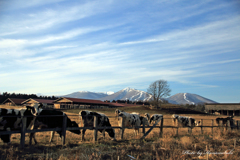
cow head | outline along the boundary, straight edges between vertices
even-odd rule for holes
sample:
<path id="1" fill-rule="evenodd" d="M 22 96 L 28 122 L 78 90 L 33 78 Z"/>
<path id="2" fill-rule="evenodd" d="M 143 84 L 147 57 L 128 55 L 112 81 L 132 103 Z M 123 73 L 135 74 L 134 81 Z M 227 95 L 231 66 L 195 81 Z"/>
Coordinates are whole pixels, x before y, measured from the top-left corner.
<path id="1" fill-rule="evenodd" d="M 195 122 L 195 126 L 200 126 L 201 125 L 201 121 L 199 121 L 195 120 L 194 124 Z"/>
<path id="2" fill-rule="evenodd" d="M 120 112 L 123 112 L 121 110 L 117 109 L 115 111 L 115 115 L 118 116 Z"/>
<path id="3" fill-rule="evenodd" d="M 35 116 L 39 115 L 42 110 L 43 110 L 42 107 L 44 105 L 37 103 L 35 103 L 30 106 L 26 106 L 26 113 L 25 111 L 24 115 L 31 115 Z M 32 114 L 29 114 L 30 113 Z"/>
<path id="4" fill-rule="evenodd" d="M 150 115 L 147 113 L 146 114 L 145 112 L 144 117 L 146 117 L 148 121 L 150 119 Z"/>

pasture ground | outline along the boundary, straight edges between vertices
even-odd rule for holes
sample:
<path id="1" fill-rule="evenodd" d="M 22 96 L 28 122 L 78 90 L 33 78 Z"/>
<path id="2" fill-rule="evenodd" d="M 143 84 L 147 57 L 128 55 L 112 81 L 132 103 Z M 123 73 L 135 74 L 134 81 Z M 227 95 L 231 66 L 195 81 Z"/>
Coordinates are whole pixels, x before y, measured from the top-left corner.
<path id="1" fill-rule="evenodd" d="M 37 145 L 28 146 L 29 138 L 26 137 L 25 147 L 23 150 L 20 146 L 20 134 L 13 134 L 11 138 L 11 145 L 7 145 L 0 141 L 0 159 L 54 159 L 62 160 L 69 159 L 71 160 L 106 159 L 114 160 L 119 159 L 131 159 L 130 155 L 140 160 L 165 159 L 206 159 L 207 151 L 209 154 L 209 159 L 239 159 L 240 155 L 240 132 L 235 130 L 223 132 L 218 128 L 214 128 L 213 135 L 212 134 L 211 128 L 203 128 L 203 134 L 201 134 L 201 129 L 196 127 L 192 130 L 192 134 L 188 134 L 188 128 L 179 128 L 177 137 L 176 134 L 176 130 L 171 128 L 163 128 L 163 137 L 159 139 L 159 128 L 153 129 L 151 133 L 142 141 L 138 140 L 142 136 L 142 132 L 136 138 L 132 129 L 126 129 L 124 133 L 124 140 L 120 140 L 120 137 L 118 133 L 119 129 L 115 129 L 117 141 L 111 141 L 107 133 L 105 139 L 98 131 L 98 142 L 93 144 L 93 131 L 87 130 L 85 135 L 86 139 L 86 142 L 81 142 L 81 135 L 77 135 L 67 131 L 65 147 L 61 145 L 61 140 L 57 134 L 55 133 L 54 142 L 49 144 L 50 132 L 39 132 L 36 136 L 38 141 Z M 127 112 L 138 112 L 142 115 L 145 113 L 154 114 L 158 113 L 164 115 L 164 126 L 172 126 L 171 114 L 175 113 L 184 116 L 190 116 L 198 120 L 203 119 L 203 125 L 211 126 L 212 122 L 211 120 L 220 116 L 216 116 L 204 114 L 194 114 L 190 111 L 185 110 L 185 114 L 178 112 L 183 111 L 177 106 L 164 106 L 164 110 L 152 110 L 143 106 L 139 106 L 120 108 Z M 101 112 L 110 117 L 110 122 L 113 126 L 117 126 L 117 121 L 114 116 L 115 107 L 111 109 L 90 109 L 93 111 Z M 70 119 L 74 120 L 81 125 L 78 114 L 80 110 L 76 109 L 77 110 L 62 110 L 68 115 Z M 233 119 L 240 120 L 240 116 Z M 1 106 L 1 108 L 6 108 L 6 106 Z M 213 125 L 216 125 L 215 120 Z"/>

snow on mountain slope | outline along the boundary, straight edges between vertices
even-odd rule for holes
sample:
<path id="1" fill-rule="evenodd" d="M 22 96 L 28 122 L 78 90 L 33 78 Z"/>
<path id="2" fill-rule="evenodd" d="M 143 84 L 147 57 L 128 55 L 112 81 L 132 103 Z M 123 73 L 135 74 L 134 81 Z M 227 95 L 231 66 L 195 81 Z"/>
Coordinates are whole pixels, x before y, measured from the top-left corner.
<path id="1" fill-rule="evenodd" d="M 63 97 L 75 98 L 90 99 L 97 99 L 108 96 L 109 94 L 112 95 L 109 93 L 114 93 L 112 92 L 104 92 L 106 93 L 102 92 L 98 92 L 100 93 L 96 92 L 82 91 L 78 91 L 80 92 L 74 92 L 70 94 L 64 95 Z"/>
<path id="2" fill-rule="evenodd" d="M 196 94 L 186 93 L 180 93 L 176 94 L 168 98 L 165 99 L 168 100 L 169 103 L 176 104 L 194 104 L 192 105 L 196 104 L 211 103 L 218 103 L 214 101 L 203 97 Z"/>
<path id="3" fill-rule="evenodd" d="M 147 92 L 142 91 L 127 87 L 128 88 L 125 88 L 111 95 L 101 98 L 99 99 L 102 100 L 111 100 L 109 101 L 116 100 L 124 100 L 137 101 L 141 100 L 142 101 L 146 101 L 150 99 L 151 98 L 151 94 L 150 96 Z"/>

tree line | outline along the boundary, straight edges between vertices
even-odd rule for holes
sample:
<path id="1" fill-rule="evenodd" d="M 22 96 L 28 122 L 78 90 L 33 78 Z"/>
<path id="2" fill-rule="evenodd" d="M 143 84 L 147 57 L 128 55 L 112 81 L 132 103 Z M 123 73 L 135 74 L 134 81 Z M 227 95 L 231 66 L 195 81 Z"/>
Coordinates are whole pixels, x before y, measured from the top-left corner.
<path id="1" fill-rule="evenodd" d="M 30 94 L 14 93 L 3 92 L 2 95 L 0 92 L 0 104 L 4 102 L 7 98 L 12 98 L 27 99 L 31 98 L 36 99 L 44 99 L 55 100 L 58 98 L 54 96 L 38 96 L 35 94 Z"/>

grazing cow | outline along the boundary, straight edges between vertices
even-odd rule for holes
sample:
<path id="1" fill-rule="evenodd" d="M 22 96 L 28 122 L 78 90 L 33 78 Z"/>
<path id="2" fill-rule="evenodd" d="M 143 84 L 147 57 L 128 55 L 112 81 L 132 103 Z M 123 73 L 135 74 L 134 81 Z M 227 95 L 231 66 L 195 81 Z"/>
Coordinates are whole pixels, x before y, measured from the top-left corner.
<path id="1" fill-rule="evenodd" d="M 8 109 L 0 108 L 0 132 L 3 131 L 9 131 L 16 130 L 20 130 L 22 126 L 22 118 L 25 116 L 27 116 L 26 121 L 26 125 L 27 129 L 31 129 L 34 123 L 34 121 L 37 115 L 38 111 L 39 104 L 35 104 L 32 108 L 32 106 L 26 106 L 26 108 L 23 108 L 19 110 L 17 109 Z M 7 134 L 5 135 L 0 135 L 0 137 L 4 143 L 10 143 L 10 140 L 11 134 Z"/>
<path id="2" fill-rule="evenodd" d="M 39 112 L 38 116 L 36 118 L 34 125 L 34 129 L 43 128 L 62 128 L 63 126 L 63 119 L 66 114 L 64 112 L 56 110 L 49 110 L 41 109 Z M 77 123 L 75 121 L 71 121 L 67 116 L 67 120 L 66 127 L 79 127 Z M 34 138 L 34 141 L 36 145 L 37 143 L 35 136 L 35 133 L 31 133 L 30 136 L 30 140 L 29 144 L 31 145 L 32 143 L 32 138 Z M 76 134 L 80 134 L 81 133 L 80 130 L 68 130 L 71 132 Z M 51 131 L 50 143 L 51 141 L 52 143 L 55 132 L 56 131 Z M 57 131 L 57 132 L 62 139 L 62 131 Z"/>
<path id="3" fill-rule="evenodd" d="M 156 123 L 160 118 L 160 120 L 163 119 L 163 115 L 161 114 L 153 114 L 150 119 L 149 121 L 150 125 L 152 122 Z"/>
<path id="4" fill-rule="evenodd" d="M 180 126 L 186 127 L 189 126 L 189 121 L 191 124 L 191 128 L 196 127 L 194 126 L 199 126 L 201 122 L 202 121 L 196 121 L 194 118 L 181 116 L 173 114 L 172 117 L 173 125 L 177 125 L 176 124 L 177 121 L 179 125 L 180 123 Z"/>
<path id="5" fill-rule="evenodd" d="M 84 127 L 93 127 L 94 125 L 94 116 L 98 117 L 97 118 L 97 126 L 100 127 L 111 127 L 111 125 L 109 119 L 105 114 L 101 113 L 94 112 L 85 110 L 81 111 L 80 110 L 79 114 L 82 118 L 83 123 Z M 110 128 L 108 129 L 98 129 L 98 131 L 100 131 L 103 135 L 105 138 L 105 130 L 108 133 L 112 140 L 116 140 L 115 137 L 115 133 L 114 129 Z M 83 129 L 82 132 L 82 141 L 86 140 L 85 139 L 84 137 L 86 129 Z"/>
<path id="6" fill-rule="evenodd" d="M 222 126 L 225 126 L 227 129 L 228 124 L 227 123 L 229 119 L 231 128 L 232 130 L 235 126 L 235 120 L 232 118 L 235 116 L 228 116 L 230 117 L 222 118 L 220 117 L 216 118 L 216 122 L 218 125 L 219 127 L 220 125 L 220 121 L 222 121 Z"/>
<path id="7" fill-rule="evenodd" d="M 118 123 L 121 128 L 122 126 L 122 119 L 124 120 L 124 127 L 134 127 L 135 134 L 137 135 L 137 131 L 136 133 L 137 130 L 139 134 L 139 128 L 138 128 L 141 124 L 140 116 L 137 114 L 133 114 L 125 112 L 120 112 L 119 115 L 119 117 L 123 117 L 117 121 L 119 122 Z"/>

